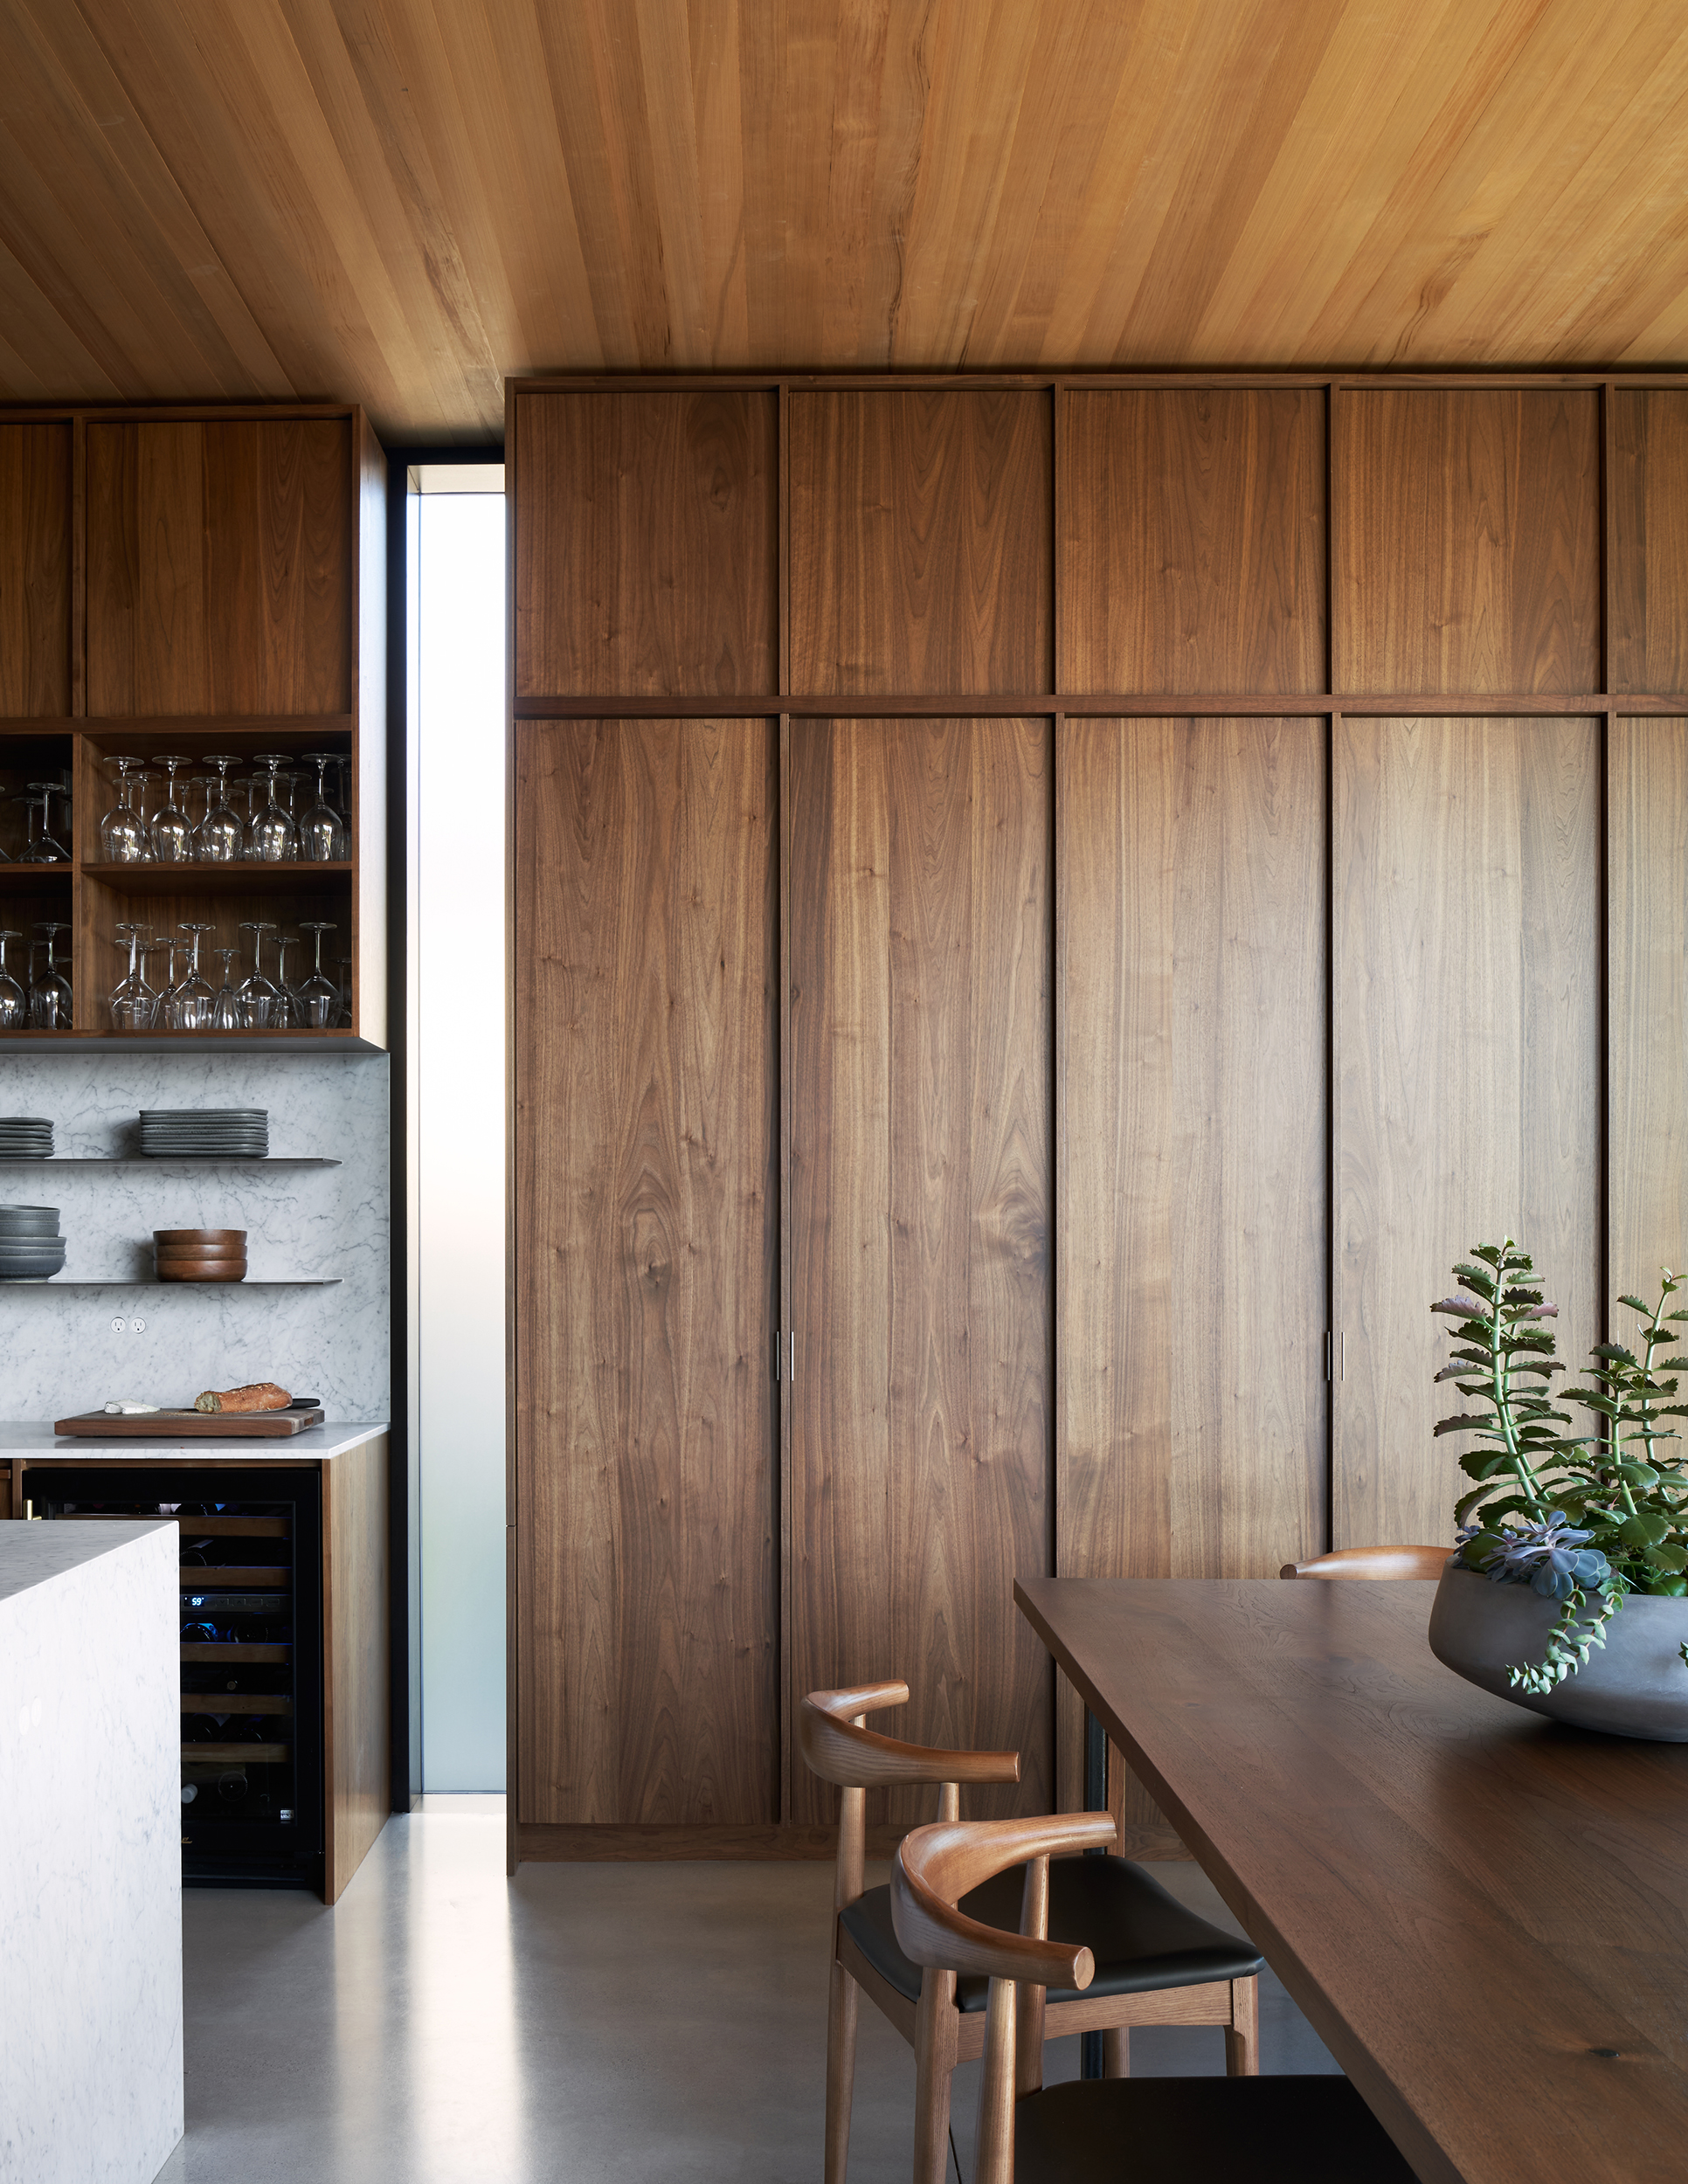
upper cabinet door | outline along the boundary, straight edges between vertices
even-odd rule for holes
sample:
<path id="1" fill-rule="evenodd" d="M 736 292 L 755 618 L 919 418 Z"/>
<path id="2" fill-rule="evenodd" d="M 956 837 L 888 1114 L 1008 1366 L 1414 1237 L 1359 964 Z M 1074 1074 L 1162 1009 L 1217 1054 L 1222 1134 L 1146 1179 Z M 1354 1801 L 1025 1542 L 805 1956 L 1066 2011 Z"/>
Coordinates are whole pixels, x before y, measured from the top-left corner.
<path id="1" fill-rule="evenodd" d="M 1346 694 L 1581 693 L 1601 688 L 1600 424 L 1597 390 L 1366 388 L 1338 392 L 1332 429 L 1335 688 Z"/>
<path id="2" fill-rule="evenodd" d="M 1612 459 L 1609 489 L 1613 564 L 1610 689 L 1615 692 L 1669 695 L 1688 690 L 1688 394 L 1679 390 L 1616 389 L 1610 395 Z"/>
<path id="3" fill-rule="evenodd" d="M 70 660 L 72 576 L 72 426 L 67 423 L 0 425 L 0 716 L 63 716 L 72 711 Z"/>
<path id="4" fill-rule="evenodd" d="M 86 429 L 87 565 L 87 711 L 92 716 L 274 715 L 344 713 L 351 708 L 354 543 L 351 432 L 345 421 L 267 419 L 210 423 L 91 423 Z"/>
<path id="5" fill-rule="evenodd" d="M 1074 391 L 1064 399 L 1060 463 L 1060 688 L 1076 693 L 1314 693 L 1325 687 L 1325 393 L 1319 390 L 1159 389 Z"/>
<path id="6" fill-rule="evenodd" d="M 772 392 L 710 390 L 635 392 L 541 391 L 519 393 L 515 404 L 515 694 L 519 697 L 613 695 L 624 697 L 762 695 L 775 690 L 778 674 L 776 465 L 778 399 Z"/>
<path id="7" fill-rule="evenodd" d="M 791 689 L 803 695 L 972 695 L 1040 693 L 1052 688 L 1052 403 L 1048 391 L 918 390 L 793 392 L 790 403 Z"/>

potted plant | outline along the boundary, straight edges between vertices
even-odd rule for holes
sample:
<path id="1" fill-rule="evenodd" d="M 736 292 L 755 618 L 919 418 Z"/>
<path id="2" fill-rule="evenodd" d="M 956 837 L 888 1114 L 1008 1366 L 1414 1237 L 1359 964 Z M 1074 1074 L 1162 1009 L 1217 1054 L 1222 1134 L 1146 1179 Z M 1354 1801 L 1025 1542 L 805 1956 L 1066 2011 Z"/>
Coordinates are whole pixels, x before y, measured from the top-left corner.
<path id="1" fill-rule="evenodd" d="M 1456 1503 L 1457 1548 L 1441 1579 L 1429 1630 L 1432 1651 L 1456 1673 L 1532 1711 L 1591 1729 L 1663 1740 L 1688 1742 L 1688 1486 L 1680 1459 L 1660 1446 L 1678 1438 L 1668 1420 L 1688 1415 L 1663 1366 L 1688 1311 L 1666 1309 L 1682 1283 L 1666 1268 L 1656 1305 L 1628 1295 L 1620 1301 L 1643 1320 L 1637 1347 L 1596 1344 L 1585 1385 L 1554 1389 L 1556 1308 L 1532 1282 L 1532 1260 L 1511 1240 L 1478 1247 L 1454 1271 L 1462 1289 L 1431 1309 L 1457 1322 L 1452 1361 L 1436 1375 L 1482 1407 L 1440 1421 L 1436 1434 L 1470 1434 L 1477 1443 L 1459 1460 L 1475 1486 Z M 1593 1431 L 1576 1435 L 1569 1405 L 1591 1413 Z"/>

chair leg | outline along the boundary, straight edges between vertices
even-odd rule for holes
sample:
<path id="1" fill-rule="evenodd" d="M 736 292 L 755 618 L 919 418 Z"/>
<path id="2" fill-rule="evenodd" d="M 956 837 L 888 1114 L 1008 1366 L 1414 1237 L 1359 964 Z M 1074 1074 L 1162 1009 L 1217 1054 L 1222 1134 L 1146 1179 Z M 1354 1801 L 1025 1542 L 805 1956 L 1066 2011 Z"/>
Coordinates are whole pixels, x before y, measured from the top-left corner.
<path id="1" fill-rule="evenodd" d="M 916 2023 L 916 2118 L 912 2184 L 944 2184 L 948 2170 L 951 2082 L 957 2042 L 954 1973 L 928 1967 L 924 1973 Z"/>
<path id="2" fill-rule="evenodd" d="M 846 2184 L 859 1996 L 856 1982 L 836 1959 L 832 1965 L 828 2016 L 826 2098 L 825 2184 Z"/>
<path id="3" fill-rule="evenodd" d="M 1103 2077 L 1108 2078 L 1127 2078 L 1131 2076 L 1130 2056 L 1131 2028 L 1128 2025 L 1103 2028 Z"/>
<path id="4" fill-rule="evenodd" d="M 1258 1980 L 1253 1976 L 1231 1981 L 1232 2022 L 1224 2031 L 1228 2076 L 1259 2075 Z"/>

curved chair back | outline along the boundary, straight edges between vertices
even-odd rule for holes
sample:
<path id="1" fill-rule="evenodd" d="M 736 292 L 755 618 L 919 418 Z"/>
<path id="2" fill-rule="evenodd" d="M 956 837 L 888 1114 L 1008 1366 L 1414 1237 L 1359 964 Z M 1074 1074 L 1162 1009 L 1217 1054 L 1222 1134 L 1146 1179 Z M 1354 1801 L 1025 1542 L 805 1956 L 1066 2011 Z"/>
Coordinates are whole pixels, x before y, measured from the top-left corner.
<path id="1" fill-rule="evenodd" d="M 1450 1547 L 1420 1545 L 1379 1545 L 1334 1551 L 1313 1559 L 1283 1565 L 1279 1572 L 1280 1579 L 1438 1579 L 1455 1551 Z"/>
<path id="2" fill-rule="evenodd" d="M 958 1751 L 921 1746 L 888 1738 L 860 1725 L 865 1713 L 908 1703 L 910 1693 L 905 1683 L 889 1682 L 847 1690 L 810 1693 L 799 1704 L 797 1726 L 799 1747 L 810 1770 L 822 1779 L 849 1789 L 924 1783 L 1017 1783 L 1020 1778 L 1018 1752 Z"/>

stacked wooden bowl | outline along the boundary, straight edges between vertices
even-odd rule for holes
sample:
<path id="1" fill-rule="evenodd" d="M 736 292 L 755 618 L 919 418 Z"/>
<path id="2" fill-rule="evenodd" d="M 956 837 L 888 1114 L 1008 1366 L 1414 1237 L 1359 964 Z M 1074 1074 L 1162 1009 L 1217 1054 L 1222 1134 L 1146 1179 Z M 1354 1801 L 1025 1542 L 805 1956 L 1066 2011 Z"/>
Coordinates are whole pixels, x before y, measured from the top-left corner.
<path id="1" fill-rule="evenodd" d="M 247 1269 L 246 1232 L 239 1229 L 189 1228 L 154 1231 L 156 1275 L 159 1282 L 231 1282 L 244 1280 Z"/>

